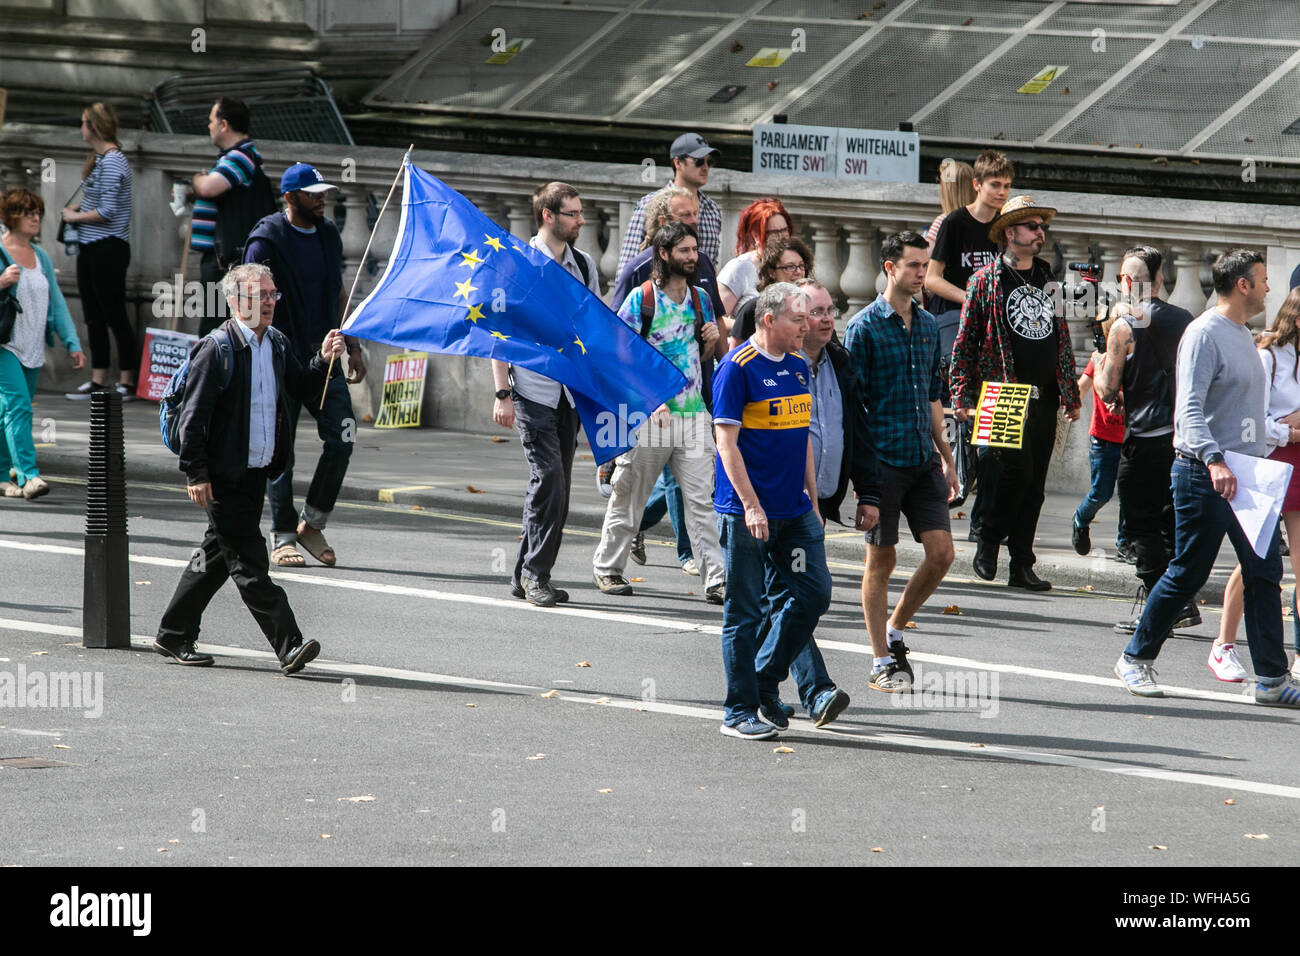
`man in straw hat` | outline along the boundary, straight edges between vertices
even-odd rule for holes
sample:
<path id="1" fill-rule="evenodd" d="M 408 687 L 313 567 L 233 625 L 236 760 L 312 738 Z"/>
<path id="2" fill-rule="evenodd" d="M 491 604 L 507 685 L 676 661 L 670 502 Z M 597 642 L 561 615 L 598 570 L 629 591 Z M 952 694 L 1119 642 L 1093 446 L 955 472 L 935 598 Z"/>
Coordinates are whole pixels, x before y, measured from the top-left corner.
<path id="1" fill-rule="evenodd" d="M 969 282 L 953 354 L 952 403 L 957 420 L 968 421 L 984 382 L 1024 383 L 1033 386 L 1020 449 L 996 449 L 1001 466 L 1001 477 L 994 487 L 981 492 L 993 495 L 982 527 L 973 564 L 976 574 L 987 581 L 996 577 L 1000 541 L 1006 536 L 1011 559 L 1008 586 L 1046 592 L 1052 585 L 1034 575 L 1033 541 L 1045 492 L 1045 481 L 1056 434 L 1057 408 L 1062 406 L 1071 421 L 1078 419 L 1080 404 L 1073 352 L 1057 286 L 1049 264 L 1038 256 L 1057 210 L 1038 205 L 1028 195 L 1011 198 L 989 226 L 989 238 L 1005 246 L 1002 257 L 978 271 Z"/>

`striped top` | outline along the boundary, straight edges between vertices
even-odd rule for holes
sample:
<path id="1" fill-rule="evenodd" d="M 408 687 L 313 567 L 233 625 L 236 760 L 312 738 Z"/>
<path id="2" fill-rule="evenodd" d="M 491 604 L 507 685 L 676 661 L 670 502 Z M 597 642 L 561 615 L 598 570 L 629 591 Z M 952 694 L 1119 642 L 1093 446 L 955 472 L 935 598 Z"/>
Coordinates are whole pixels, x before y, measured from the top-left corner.
<path id="1" fill-rule="evenodd" d="M 117 237 L 128 243 L 132 208 L 132 171 L 120 149 L 113 149 L 97 157 L 90 174 L 84 181 L 80 212 L 96 211 L 107 221 L 103 223 L 82 222 L 76 224 L 79 244 L 87 245 L 109 237 Z"/>
<path id="2" fill-rule="evenodd" d="M 261 157 L 251 140 L 245 139 L 229 149 L 222 151 L 215 165 L 207 172 L 217 174 L 226 179 L 231 189 L 250 185 L 256 166 L 261 164 Z M 195 197 L 192 220 L 193 226 L 191 249 L 203 252 L 214 249 L 216 224 L 218 215 L 217 198 L 208 199 Z"/>

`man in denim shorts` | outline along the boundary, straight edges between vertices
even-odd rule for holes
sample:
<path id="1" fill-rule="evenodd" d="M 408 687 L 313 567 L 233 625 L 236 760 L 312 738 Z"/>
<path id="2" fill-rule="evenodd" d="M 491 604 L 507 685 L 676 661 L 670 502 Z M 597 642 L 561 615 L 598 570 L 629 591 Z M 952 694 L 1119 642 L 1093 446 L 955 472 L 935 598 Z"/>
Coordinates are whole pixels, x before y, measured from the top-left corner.
<path id="1" fill-rule="evenodd" d="M 887 283 L 884 293 L 849 322 L 845 339 L 867 413 L 867 437 L 880 459 L 881 483 L 878 523 L 867 533 L 866 565 L 862 582 L 862 607 L 874 658 L 869 687 L 891 693 L 911 689 L 914 679 L 903 640 L 905 625 L 939 586 L 954 559 L 948 504 L 958 489 L 955 467 L 944 433 L 944 415 L 940 395 L 938 326 L 933 317 L 913 301 L 921 291 L 928 264 L 927 242 L 918 233 L 908 231 L 889 236 L 881 246 Z M 889 578 L 895 567 L 900 515 L 905 516 L 914 537 L 924 546 L 924 560 L 914 572 L 891 616 L 887 616 Z M 869 505 L 859 500 L 857 528 L 870 527 Z"/>

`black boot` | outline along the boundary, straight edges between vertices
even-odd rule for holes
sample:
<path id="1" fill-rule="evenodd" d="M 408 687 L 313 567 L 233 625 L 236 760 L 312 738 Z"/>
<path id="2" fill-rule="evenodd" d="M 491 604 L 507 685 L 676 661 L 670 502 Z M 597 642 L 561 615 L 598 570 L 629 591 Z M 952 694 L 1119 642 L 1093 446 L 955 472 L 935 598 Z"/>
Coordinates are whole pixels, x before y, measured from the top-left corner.
<path id="1" fill-rule="evenodd" d="M 995 541 L 987 541 L 982 538 L 978 541 L 973 561 L 973 568 L 976 575 L 985 581 L 992 581 L 996 577 L 998 560 L 999 546 Z"/>
<path id="2" fill-rule="evenodd" d="M 1038 592 L 1050 590 L 1052 586 L 1050 582 L 1045 581 L 1037 577 L 1032 566 L 1023 566 L 1013 564 L 1010 569 L 1008 587 L 1021 588 Z"/>

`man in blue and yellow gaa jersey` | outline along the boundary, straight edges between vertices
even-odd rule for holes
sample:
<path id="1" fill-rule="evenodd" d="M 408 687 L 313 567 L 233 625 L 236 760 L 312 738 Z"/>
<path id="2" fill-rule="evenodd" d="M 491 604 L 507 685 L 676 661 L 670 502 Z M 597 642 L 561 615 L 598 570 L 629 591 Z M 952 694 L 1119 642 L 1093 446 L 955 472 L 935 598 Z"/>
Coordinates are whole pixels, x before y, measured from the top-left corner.
<path id="1" fill-rule="evenodd" d="M 756 305 L 755 336 L 726 355 L 714 378 L 714 420 L 717 432 L 718 461 L 714 506 L 720 517 L 720 537 L 725 555 L 727 576 L 722 648 L 727 687 L 722 733 L 747 739 L 769 739 L 785 724 L 784 715 L 760 715 L 760 698 L 774 699 L 795 655 L 804 647 L 830 602 L 831 583 L 826 561 L 809 430 L 812 404 L 807 363 L 796 354 L 808 329 L 808 297 L 791 283 L 775 283 L 762 292 Z M 759 672 L 755 666 L 765 601 L 770 602 L 772 652 Z"/>

